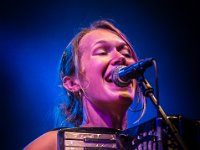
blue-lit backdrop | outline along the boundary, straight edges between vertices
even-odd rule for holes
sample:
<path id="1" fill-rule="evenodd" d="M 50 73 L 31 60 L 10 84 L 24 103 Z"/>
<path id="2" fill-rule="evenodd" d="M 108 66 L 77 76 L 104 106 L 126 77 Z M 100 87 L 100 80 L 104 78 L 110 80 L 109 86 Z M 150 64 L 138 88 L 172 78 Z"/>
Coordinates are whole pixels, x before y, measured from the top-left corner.
<path id="1" fill-rule="evenodd" d="M 72 0 L 56 2 L 48 1 L 12 1 L 8 0 L 0 5 L 1 9 L 0 36 L 1 87 L 0 112 L 0 128 L 1 136 L 0 147 L 4 148 L 21 149 L 27 144 L 37 137 L 45 132 L 54 128 L 53 115 L 53 111 L 57 94 L 57 85 L 56 81 L 58 64 L 63 50 L 72 38 L 80 28 L 89 25 L 90 22 L 100 19 L 113 19 L 116 24 L 127 36 L 133 45 L 140 59 L 152 57 L 156 58 L 157 62 L 160 91 L 160 104 L 168 115 L 180 115 L 192 119 L 200 119 L 198 94 L 199 86 L 198 60 L 199 40 L 199 25 L 198 21 L 200 17 L 196 3 L 170 2 L 134 2 L 125 0 L 121 1 L 84 1 Z M 156 111 L 150 100 L 147 100 L 147 110 L 140 123 L 144 122 L 156 116 Z M 153 68 L 149 68 L 145 73 L 146 77 L 154 87 L 155 80 Z M 134 113 L 129 113 L 129 127 L 133 126 L 132 122 L 137 118 Z"/>

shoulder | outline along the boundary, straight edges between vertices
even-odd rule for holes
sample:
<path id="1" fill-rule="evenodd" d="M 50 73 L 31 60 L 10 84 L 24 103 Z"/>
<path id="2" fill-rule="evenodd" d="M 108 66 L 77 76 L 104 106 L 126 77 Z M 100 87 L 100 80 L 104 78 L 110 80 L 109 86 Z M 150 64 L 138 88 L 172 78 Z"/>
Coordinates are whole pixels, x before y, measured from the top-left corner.
<path id="1" fill-rule="evenodd" d="M 59 131 L 55 130 L 53 131 L 51 131 L 47 132 L 36 139 L 26 146 L 23 150 L 57 150 L 57 132 Z"/>

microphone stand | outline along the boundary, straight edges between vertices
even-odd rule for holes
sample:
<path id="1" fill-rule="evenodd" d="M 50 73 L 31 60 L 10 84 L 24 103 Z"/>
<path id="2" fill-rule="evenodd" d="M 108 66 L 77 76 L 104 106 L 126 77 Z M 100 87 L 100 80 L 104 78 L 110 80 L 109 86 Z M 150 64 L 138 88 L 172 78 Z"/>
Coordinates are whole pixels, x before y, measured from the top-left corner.
<path id="1" fill-rule="evenodd" d="M 156 98 L 153 93 L 154 91 L 154 90 L 149 83 L 144 77 L 143 75 L 142 75 L 137 78 L 137 81 L 142 91 L 144 96 L 149 97 L 154 105 L 157 109 L 157 111 L 160 113 L 159 117 L 160 115 L 164 120 L 168 126 L 171 130 L 172 133 L 177 140 L 177 141 L 181 146 L 184 150 L 188 150 L 187 149 L 180 135 L 179 134 L 177 129 L 176 128 L 167 117 L 166 113 L 164 111 L 160 105 L 159 104 Z M 158 140 L 162 140 L 160 138 L 162 137 L 158 137 Z M 157 145 L 160 147 L 159 145 L 160 143 Z"/>

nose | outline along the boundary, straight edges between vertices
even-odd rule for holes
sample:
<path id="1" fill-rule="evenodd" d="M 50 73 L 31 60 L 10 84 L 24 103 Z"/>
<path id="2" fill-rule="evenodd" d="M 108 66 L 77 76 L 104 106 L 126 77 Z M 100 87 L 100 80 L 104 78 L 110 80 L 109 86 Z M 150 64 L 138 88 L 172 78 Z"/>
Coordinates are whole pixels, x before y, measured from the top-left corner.
<path id="1" fill-rule="evenodd" d="M 115 54 L 112 59 L 111 61 L 111 65 L 115 66 L 118 65 L 125 65 L 126 64 L 126 60 L 125 57 L 118 52 L 117 53 L 119 54 Z"/>

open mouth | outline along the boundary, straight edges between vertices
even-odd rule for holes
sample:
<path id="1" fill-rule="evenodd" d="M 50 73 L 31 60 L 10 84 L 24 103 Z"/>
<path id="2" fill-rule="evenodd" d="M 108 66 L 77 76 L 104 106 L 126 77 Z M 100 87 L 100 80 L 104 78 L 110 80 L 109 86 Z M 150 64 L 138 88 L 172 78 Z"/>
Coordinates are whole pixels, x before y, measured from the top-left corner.
<path id="1" fill-rule="evenodd" d="M 104 78 L 107 83 L 111 84 L 111 83 L 116 86 L 120 88 L 120 89 L 123 88 L 128 87 L 133 84 L 131 80 L 129 83 L 125 83 L 124 85 L 121 85 L 122 84 L 121 81 L 119 86 L 118 84 L 113 81 L 112 78 L 112 71 L 108 73 L 105 77 L 106 78 Z"/>
<path id="2" fill-rule="evenodd" d="M 131 83 L 132 82 L 126 83 L 122 86 L 120 85 L 122 84 L 121 81 L 119 86 L 117 83 L 116 84 L 114 80 L 113 82 L 113 70 L 109 71 L 106 72 L 109 72 L 105 74 L 104 78 L 107 83 L 111 84 L 111 83 L 115 85 L 116 86 L 121 87 L 119 88 L 128 87 Z M 121 68 L 121 67 L 125 67 L 123 66 L 117 66 Z"/>

